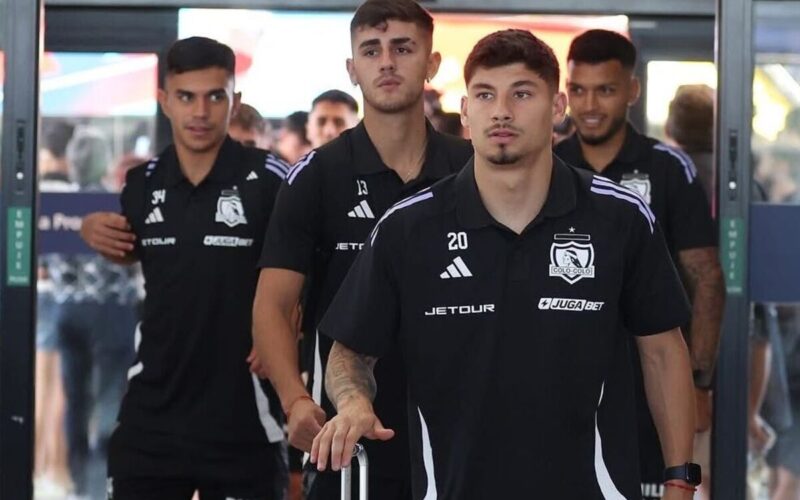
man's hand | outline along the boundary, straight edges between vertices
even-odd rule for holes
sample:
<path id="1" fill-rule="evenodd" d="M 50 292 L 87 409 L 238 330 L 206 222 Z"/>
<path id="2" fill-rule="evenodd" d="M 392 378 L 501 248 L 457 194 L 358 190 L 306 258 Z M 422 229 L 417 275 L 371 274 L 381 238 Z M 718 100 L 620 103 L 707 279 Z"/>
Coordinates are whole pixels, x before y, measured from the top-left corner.
<path id="1" fill-rule="evenodd" d="M 712 393 L 708 390 L 695 387 L 695 407 L 696 413 L 695 426 L 696 432 L 703 432 L 710 429 L 712 422 Z"/>
<path id="2" fill-rule="evenodd" d="M 372 405 L 368 399 L 361 397 L 352 397 L 347 403 L 339 405 L 339 414 L 324 425 L 320 433 L 314 438 L 310 456 L 311 463 L 315 463 L 320 471 L 326 470 L 329 462 L 331 470 L 337 471 L 344 467 L 349 466 L 352 456 L 352 451 L 355 445 L 362 436 L 369 439 L 385 441 L 395 436 L 394 430 L 386 429 L 374 413 Z"/>
<path id="3" fill-rule="evenodd" d="M 290 444 L 296 448 L 309 453 L 312 449 L 312 443 L 314 439 L 319 433 L 325 423 L 326 415 L 323 409 L 313 401 L 309 399 L 303 398 L 296 401 L 289 410 L 289 414 L 287 423 L 288 431 L 288 440 Z"/>
<path id="4" fill-rule="evenodd" d="M 83 240 L 93 249 L 105 257 L 115 262 L 128 261 L 131 257 L 131 253 L 134 249 L 133 241 L 137 238 L 132 232 L 127 220 L 124 216 L 111 212 L 96 212 L 83 217 L 80 233 Z"/>

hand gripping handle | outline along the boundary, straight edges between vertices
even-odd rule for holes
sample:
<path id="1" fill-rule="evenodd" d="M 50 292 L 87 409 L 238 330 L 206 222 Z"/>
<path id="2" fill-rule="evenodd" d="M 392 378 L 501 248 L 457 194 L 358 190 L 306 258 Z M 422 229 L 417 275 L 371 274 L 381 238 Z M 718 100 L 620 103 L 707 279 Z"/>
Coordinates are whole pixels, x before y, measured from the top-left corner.
<path id="1" fill-rule="evenodd" d="M 364 448 L 361 444 L 356 444 L 353 451 L 353 457 L 357 458 L 359 469 L 359 500 L 368 500 L 368 461 L 367 454 Z M 341 476 L 341 500 L 351 500 L 352 490 L 352 467 L 342 467 Z"/>

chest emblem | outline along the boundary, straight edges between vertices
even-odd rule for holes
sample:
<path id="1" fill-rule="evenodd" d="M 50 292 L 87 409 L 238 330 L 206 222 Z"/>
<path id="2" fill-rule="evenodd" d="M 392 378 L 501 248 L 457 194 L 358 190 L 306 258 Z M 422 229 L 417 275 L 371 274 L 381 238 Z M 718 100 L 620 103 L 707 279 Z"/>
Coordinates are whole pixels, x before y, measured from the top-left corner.
<path id="1" fill-rule="evenodd" d="M 590 279 L 595 277 L 595 270 L 594 261 L 595 255 L 590 235 L 569 233 L 570 234 L 556 234 L 550 250 L 550 257 L 549 276 L 563 278 L 568 284 L 574 284 L 584 278 Z"/>
<path id="2" fill-rule="evenodd" d="M 624 175 L 620 182 L 621 185 L 631 190 L 640 195 L 648 205 L 651 203 L 651 193 L 652 189 L 651 182 L 647 174 L 635 173 L 633 174 L 628 174 Z"/>
<path id="3" fill-rule="evenodd" d="M 243 204 L 237 190 L 223 190 L 217 202 L 217 209 L 214 221 L 223 223 L 230 227 L 234 227 L 241 224 L 247 224 Z"/>

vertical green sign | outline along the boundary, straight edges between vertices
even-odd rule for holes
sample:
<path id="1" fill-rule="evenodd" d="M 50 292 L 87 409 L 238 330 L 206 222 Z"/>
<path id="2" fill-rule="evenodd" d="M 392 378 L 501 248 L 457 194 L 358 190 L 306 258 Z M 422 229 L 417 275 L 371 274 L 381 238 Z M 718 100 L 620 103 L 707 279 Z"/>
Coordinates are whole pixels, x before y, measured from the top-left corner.
<path id="1" fill-rule="evenodd" d="M 32 230 L 31 207 L 9 207 L 8 215 L 7 258 L 7 286 L 30 286 Z"/>
<path id="2" fill-rule="evenodd" d="M 722 218 L 721 245 L 720 249 L 721 253 L 721 262 L 726 284 L 727 293 L 733 295 L 739 295 L 743 294 L 744 288 L 744 269 L 746 248 L 745 243 L 744 223 L 743 218 Z"/>

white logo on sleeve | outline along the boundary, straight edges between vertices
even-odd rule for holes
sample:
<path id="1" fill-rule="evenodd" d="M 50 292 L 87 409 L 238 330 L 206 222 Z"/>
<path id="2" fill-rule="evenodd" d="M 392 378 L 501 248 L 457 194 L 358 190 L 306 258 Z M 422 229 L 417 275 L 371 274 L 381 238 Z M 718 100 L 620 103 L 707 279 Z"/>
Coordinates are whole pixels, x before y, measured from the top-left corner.
<path id="1" fill-rule="evenodd" d="M 162 213 L 159 207 L 155 207 L 150 213 L 145 220 L 146 225 L 164 222 L 164 218 Z"/>
<path id="2" fill-rule="evenodd" d="M 246 178 L 247 181 L 257 180 L 259 178 L 255 171 L 251 171 L 247 177 Z"/>
<path id="3" fill-rule="evenodd" d="M 566 234 L 554 234 L 554 242 L 551 247 L 550 256 L 549 277 L 560 277 L 570 284 L 574 284 L 584 278 L 595 278 L 595 272 L 594 259 L 595 255 L 593 246 L 590 242 L 592 236 L 583 234 L 576 234 L 571 232 Z"/>
<path id="4" fill-rule="evenodd" d="M 358 205 L 353 208 L 347 215 L 351 218 L 371 219 L 375 218 L 374 214 L 366 200 L 362 200 Z"/>
<path id="5" fill-rule="evenodd" d="M 473 277 L 473 275 L 461 257 L 457 256 L 450 265 L 449 264 L 445 271 L 440 274 L 440 279 L 461 278 Z"/>
<path id="6" fill-rule="evenodd" d="M 240 224 L 247 224 L 244 208 L 237 189 L 231 190 L 223 190 L 217 202 L 217 210 L 214 221 L 223 223 L 230 227 L 234 227 Z"/>

